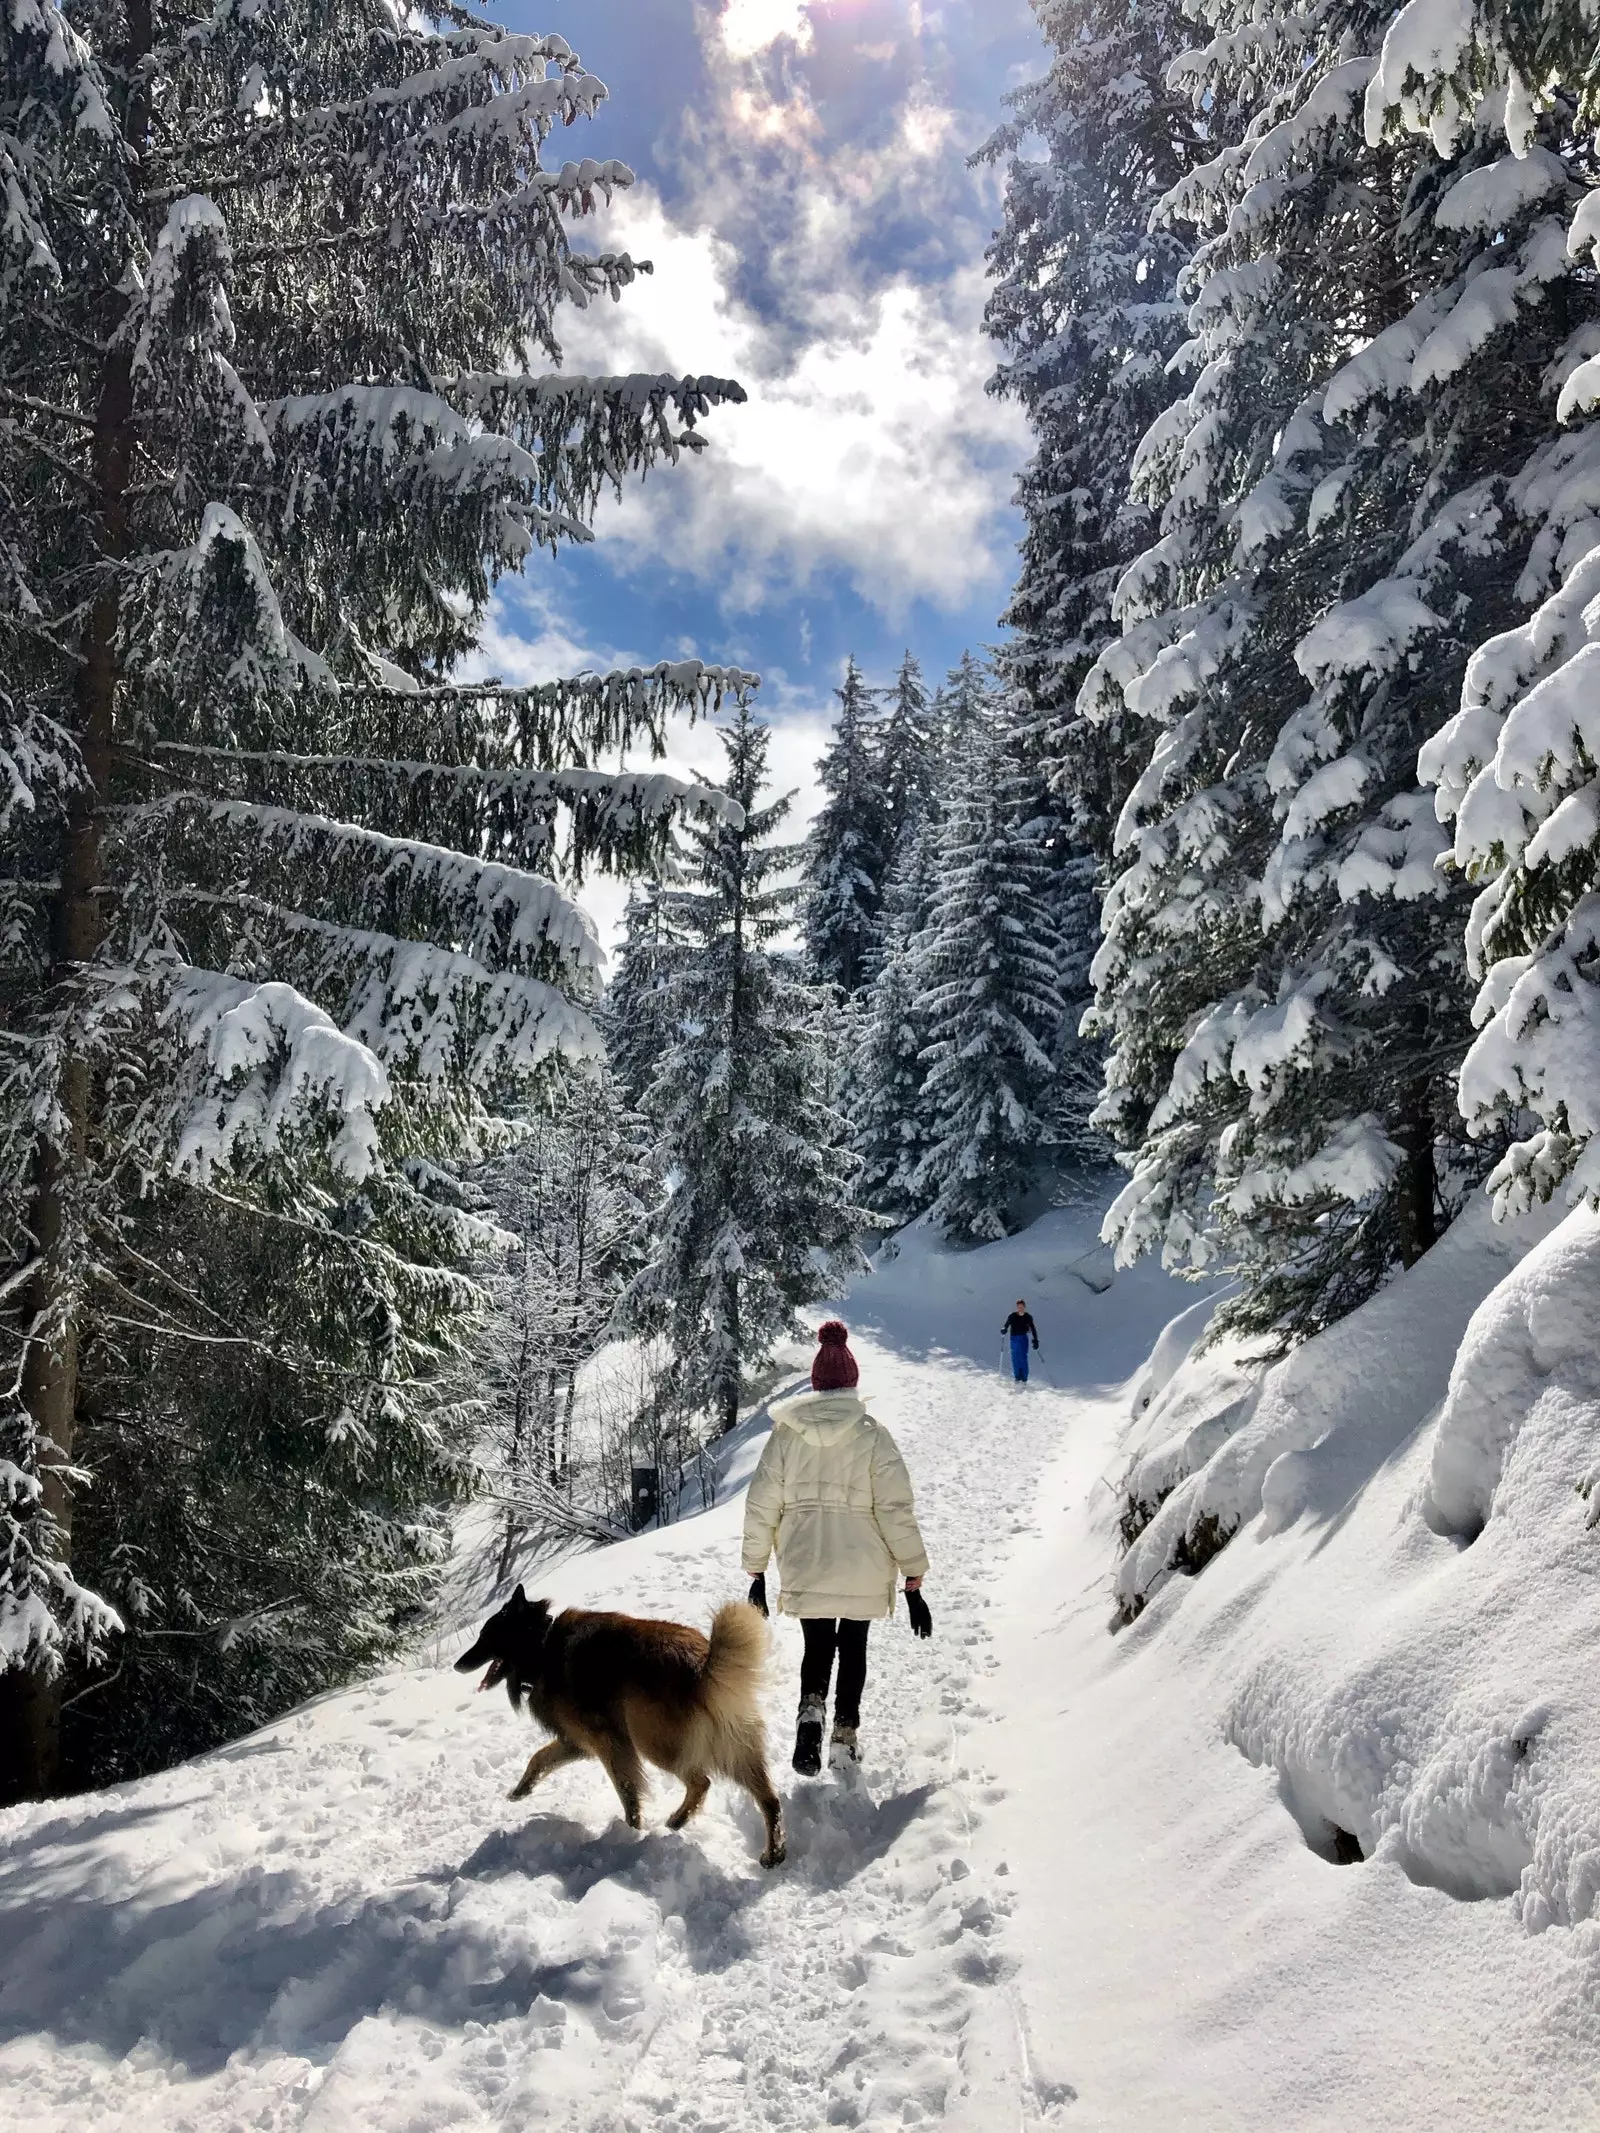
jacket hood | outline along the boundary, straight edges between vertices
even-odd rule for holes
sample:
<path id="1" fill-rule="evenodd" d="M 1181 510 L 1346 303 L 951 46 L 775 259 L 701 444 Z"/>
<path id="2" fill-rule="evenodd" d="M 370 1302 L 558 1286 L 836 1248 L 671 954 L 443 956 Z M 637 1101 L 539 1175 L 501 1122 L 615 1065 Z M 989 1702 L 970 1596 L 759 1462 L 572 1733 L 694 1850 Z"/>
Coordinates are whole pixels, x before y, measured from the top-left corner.
<path id="1" fill-rule="evenodd" d="M 775 1427 L 787 1427 L 815 1445 L 824 1446 L 839 1440 L 868 1418 L 866 1406 L 855 1390 L 824 1392 L 807 1391 L 772 1403 L 769 1409 Z"/>

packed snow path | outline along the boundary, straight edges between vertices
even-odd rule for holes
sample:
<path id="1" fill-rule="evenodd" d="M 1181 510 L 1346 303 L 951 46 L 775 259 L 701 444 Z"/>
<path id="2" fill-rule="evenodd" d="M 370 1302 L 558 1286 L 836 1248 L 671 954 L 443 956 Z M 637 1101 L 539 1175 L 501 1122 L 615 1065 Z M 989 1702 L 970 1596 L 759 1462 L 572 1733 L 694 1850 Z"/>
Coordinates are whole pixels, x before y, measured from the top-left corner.
<path id="1" fill-rule="evenodd" d="M 1002 1793 L 985 1749 L 996 1663 L 991 1618 L 997 1575 L 1030 1519 L 1039 1475 L 1068 1423 L 1072 1401 L 1038 1381 L 1022 1392 L 970 1357 L 915 1353 L 947 1312 L 908 1267 L 899 1291 L 918 1326 L 891 1345 L 858 1335 L 864 1389 L 907 1453 L 931 1558 L 935 1641 L 919 1645 L 900 1615 L 873 1631 L 860 1772 L 802 1782 L 787 1770 L 798 1681 L 799 1629 L 780 1620 L 768 1715 L 791 1845 L 785 1868 L 762 1872 L 755 1810 L 723 1785 L 684 1835 L 661 1828 L 677 1788 L 658 1781 L 643 1834 L 628 1833 L 596 1765 L 557 1772 L 524 1804 L 504 1799 L 531 1748 L 528 1722 L 438 1661 L 324 1700 L 238 1745 L 130 1789 L 10 1819 L 0 1887 L 0 2096 L 31 2133 L 83 2128 L 429 2133 L 445 2126 L 699 2133 L 934 2124 L 977 2129 L 1053 2123 L 1071 2095 L 1030 2081 L 1028 2041 L 1002 1942 L 1017 1880 L 1007 1859 L 975 1865 L 982 1824 Z M 698 1620 L 745 1586 L 739 1567 L 740 1493 L 700 1517 L 569 1563 L 538 1586 L 554 1599 Z M 1011 1298 L 947 1265 L 972 1350 L 988 1347 Z M 1147 1339 L 1148 1302 L 1118 1344 L 1125 1371 Z"/>
<path id="2" fill-rule="evenodd" d="M 1472 1295 L 1486 1295 L 1525 1245 L 1462 1221 L 1419 1269 L 1293 1363 L 1257 1418 L 1302 1445 L 1274 1465 L 1276 1519 L 1257 1517 L 1197 1579 L 1171 1579 L 1126 1633 L 1108 1636 L 1122 1479 L 1146 1428 L 1210 1431 L 1239 1390 L 1225 1357 L 1182 1362 L 1203 1303 L 1117 1395 L 1188 1293 L 1143 1267 L 1100 1293 L 1079 1277 L 1092 1219 L 1057 1215 L 981 1253 L 939 1255 L 915 1237 L 846 1304 L 871 1401 L 905 1446 L 933 1559 L 931 1647 L 897 1621 L 874 1629 L 860 1773 L 801 1782 L 786 1769 L 797 1693 L 798 1630 L 782 1622 L 768 1712 L 792 1844 L 787 1866 L 764 1874 L 754 1807 L 723 1786 L 682 1836 L 661 1827 L 678 1788 L 660 1782 L 642 1835 L 626 1831 L 600 1770 L 574 1765 L 515 1807 L 503 1797 L 529 1754 L 529 1723 L 449 1669 L 466 1625 L 408 1667 L 322 1701 L 209 1758 L 104 1795 L 0 1815 L 0 2124 L 39 2133 L 473 2133 L 751 2133 L 947 2126 L 961 2133 L 1372 2133 L 1574 2133 L 1600 2125 L 1600 1906 L 1578 1913 L 1600 1852 L 1591 1656 L 1600 1633 L 1593 1535 L 1570 1477 L 1593 1453 L 1592 1336 L 1568 1364 L 1518 1340 L 1564 1266 L 1593 1308 L 1592 1257 L 1535 1265 L 1484 1369 L 1508 1416 L 1538 1412 L 1521 1437 L 1533 1476 L 1500 1527 L 1465 1552 L 1418 1517 L 1432 1422 Z M 725 1498 L 705 1515 L 572 1562 L 536 1585 L 551 1596 L 699 1619 L 739 1592 L 740 1488 L 762 1441 L 759 1416 L 732 1440 Z M 1000 1318 L 1019 1292 L 1035 1306 L 1055 1383 L 1015 1394 L 997 1375 Z M 1400 1784 L 1409 1821 L 1341 1865 L 1317 1816 Z M 1524 1924 L 1503 1852 L 1529 1810 L 1540 1854 L 1522 1878 L 1565 1894 L 1569 1923 Z M 1496 1743 L 1549 1721 L 1504 1786 Z"/>

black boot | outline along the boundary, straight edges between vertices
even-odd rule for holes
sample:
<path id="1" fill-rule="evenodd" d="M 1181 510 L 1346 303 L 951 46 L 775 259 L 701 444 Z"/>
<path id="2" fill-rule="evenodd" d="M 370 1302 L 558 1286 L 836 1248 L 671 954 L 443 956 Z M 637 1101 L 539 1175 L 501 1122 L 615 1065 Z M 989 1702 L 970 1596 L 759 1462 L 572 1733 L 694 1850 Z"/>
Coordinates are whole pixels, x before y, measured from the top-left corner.
<path id="1" fill-rule="evenodd" d="M 826 1704 L 819 1698 L 807 1698 L 801 1703 L 792 1763 L 794 1769 L 799 1775 L 814 1776 L 820 1773 L 822 1762 L 822 1744 Z"/>

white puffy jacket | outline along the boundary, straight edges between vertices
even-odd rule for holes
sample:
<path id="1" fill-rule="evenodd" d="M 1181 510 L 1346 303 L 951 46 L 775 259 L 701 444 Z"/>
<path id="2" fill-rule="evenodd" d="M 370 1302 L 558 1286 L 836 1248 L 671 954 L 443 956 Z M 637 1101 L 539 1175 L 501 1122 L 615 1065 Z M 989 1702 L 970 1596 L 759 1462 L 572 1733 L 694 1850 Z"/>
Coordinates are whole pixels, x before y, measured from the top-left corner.
<path id="1" fill-rule="evenodd" d="M 928 1561 L 914 1513 L 913 1494 L 905 1464 L 889 1432 L 873 1420 L 855 1391 L 800 1394 L 772 1405 L 774 1427 L 749 1488 L 744 1524 L 743 1568 L 750 1577 L 764 1572 L 775 1547 L 781 1582 L 780 1611 L 791 1616 L 866 1619 L 893 1614 L 896 1572 L 920 1578 Z"/>

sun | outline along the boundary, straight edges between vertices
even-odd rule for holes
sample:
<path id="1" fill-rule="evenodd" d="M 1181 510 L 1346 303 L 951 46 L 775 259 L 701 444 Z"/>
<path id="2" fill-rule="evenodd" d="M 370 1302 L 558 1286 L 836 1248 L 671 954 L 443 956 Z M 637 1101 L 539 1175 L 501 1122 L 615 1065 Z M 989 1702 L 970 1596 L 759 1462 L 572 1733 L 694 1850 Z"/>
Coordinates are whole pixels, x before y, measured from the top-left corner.
<path id="1" fill-rule="evenodd" d="M 807 0 L 727 0 L 718 25 L 723 48 L 731 59 L 751 58 L 781 39 L 788 38 L 799 51 L 809 50 L 813 38 Z"/>

